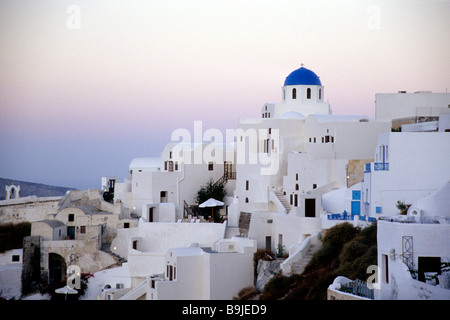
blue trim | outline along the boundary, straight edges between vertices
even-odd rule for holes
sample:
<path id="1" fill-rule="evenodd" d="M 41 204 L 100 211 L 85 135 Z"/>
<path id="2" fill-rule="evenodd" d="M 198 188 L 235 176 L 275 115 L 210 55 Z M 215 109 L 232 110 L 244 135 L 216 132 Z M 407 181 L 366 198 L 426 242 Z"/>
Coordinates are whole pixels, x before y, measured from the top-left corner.
<path id="1" fill-rule="evenodd" d="M 389 163 L 374 163 L 374 170 L 377 171 L 389 171 Z"/>

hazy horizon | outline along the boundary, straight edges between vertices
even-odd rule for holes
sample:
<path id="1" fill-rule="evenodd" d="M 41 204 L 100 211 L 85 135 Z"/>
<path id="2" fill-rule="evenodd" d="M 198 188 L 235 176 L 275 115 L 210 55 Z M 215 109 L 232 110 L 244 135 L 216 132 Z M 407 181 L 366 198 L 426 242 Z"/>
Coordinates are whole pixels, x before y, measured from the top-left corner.
<path id="1" fill-rule="evenodd" d="M 203 128 L 236 128 L 238 118 L 260 117 L 260 108 L 267 102 L 281 102 L 281 90 L 285 77 L 302 63 L 319 76 L 334 114 L 358 114 L 374 117 L 375 93 L 424 90 L 445 93 L 450 85 L 449 43 L 448 39 L 450 2 L 441 0 L 423 1 L 410 0 L 380 1 L 336 1 L 176 0 L 141 1 L 137 0 L 22 1 L 6 0 L 0 3 L 0 146 L 1 152 L 0 177 L 79 189 L 100 188 L 101 176 L 127 177 L 130 160 L 137 157 L 158 156 L 170 139 L 172 131 L 178 128 L 192 129 L 194 120 L 203 120 Z"/>

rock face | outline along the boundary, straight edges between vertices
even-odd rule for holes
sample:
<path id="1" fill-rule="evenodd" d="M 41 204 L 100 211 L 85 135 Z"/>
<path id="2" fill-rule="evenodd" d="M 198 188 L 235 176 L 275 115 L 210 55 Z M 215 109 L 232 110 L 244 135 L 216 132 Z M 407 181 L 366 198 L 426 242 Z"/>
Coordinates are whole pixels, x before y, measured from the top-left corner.
<path id="1" fill-rule="evenodd" d="M 273 260 L 271 261 L 259 260 L 257 266 L 257 273 L 255 286 L 259 291 L 263 290 L 266 283 L 275 275 L 280 272 L 281 268 L 280 267 L 281 263 L 285 260 Z"/>

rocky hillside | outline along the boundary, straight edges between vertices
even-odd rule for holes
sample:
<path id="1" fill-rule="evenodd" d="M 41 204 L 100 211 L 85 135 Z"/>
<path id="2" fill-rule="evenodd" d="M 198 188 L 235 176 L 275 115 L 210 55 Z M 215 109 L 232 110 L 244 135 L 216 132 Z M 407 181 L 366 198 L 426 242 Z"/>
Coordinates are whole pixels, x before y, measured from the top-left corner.
<path id="1" fill-rule="evenodd" d="M 20 196 L 23 197 L 34 195 L 41 197 L 61 196 L 65 194 L 69 190 L 73 190 L 73 188 L 62 187 L 58 186 L 52 186 L 43 184 L 28 182 L 14 180 L 10 179 L 0 178 L 0 200 L 5 200 L 6 193 L 5 186 L 8 185 L 16 185 L 16 186 L 20 185 Z"/>

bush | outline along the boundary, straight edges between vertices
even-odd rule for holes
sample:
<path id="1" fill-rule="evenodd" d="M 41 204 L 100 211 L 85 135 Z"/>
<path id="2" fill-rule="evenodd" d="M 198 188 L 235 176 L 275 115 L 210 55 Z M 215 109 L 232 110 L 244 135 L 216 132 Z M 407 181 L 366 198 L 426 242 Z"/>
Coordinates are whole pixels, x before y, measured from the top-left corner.
<path id="1" fill-rule="evenodd" d="M 271 261 L 276 259 L 276 256 L 274 252 L 270 250 L 266 249 L 257 249 L 257 250 L 254 254 L 254 262 L 256 263 L 259 261 L 257 260 Z"/>
<path id="2" fill-rule="evenodd" d="M 292 283 L 290 277 L 287 277 L 280 274 L 276 274 L 278 275 L 273 276 L 265 285 L 262 295 L 260 297 L 261 300 L 273 300 L 281 298 L 287 293 L 286 289 L 290 287 L 291 283 Z"/>
<path id="3" fill-rule="evenodd" d="M 373 264 L 377 265 L 377 233 L 376 222 L 362 230 L 344 222 L 329 229 L 323 239 L 321 248 L 316 252 L 301 275 L 293 275 L 289 277 L 285 277 L 278 275 L 272 278 L 266 285 L 260 297 L 262 299 L 280 299 L 311 300 L 325 300 L 327 296 L 327 288 L 337 276 L 343 276 L 354 279 L 366 280 L 369 275 L 367 272 L 367 267 Z"/>
<path id="4" fill-rule="evenodd" d="M 238 295 L 233 297 L 233 300 L 251 300 L 256 297 L 259 293 L 259 291 L 253 286 L 249 286 L 241 289 L 238 293 Z"/>
<path id="5" fill-rule="evenodd" d="M 345 243 L 352 239 L 360 233 L 361 229 L 353 226 L 349 222 L 345 222 L 337 225 L 329 229 L 325 235 L 323 239 L 323 243 L 328 243 L 340 249 L 343 245 Z"/>

